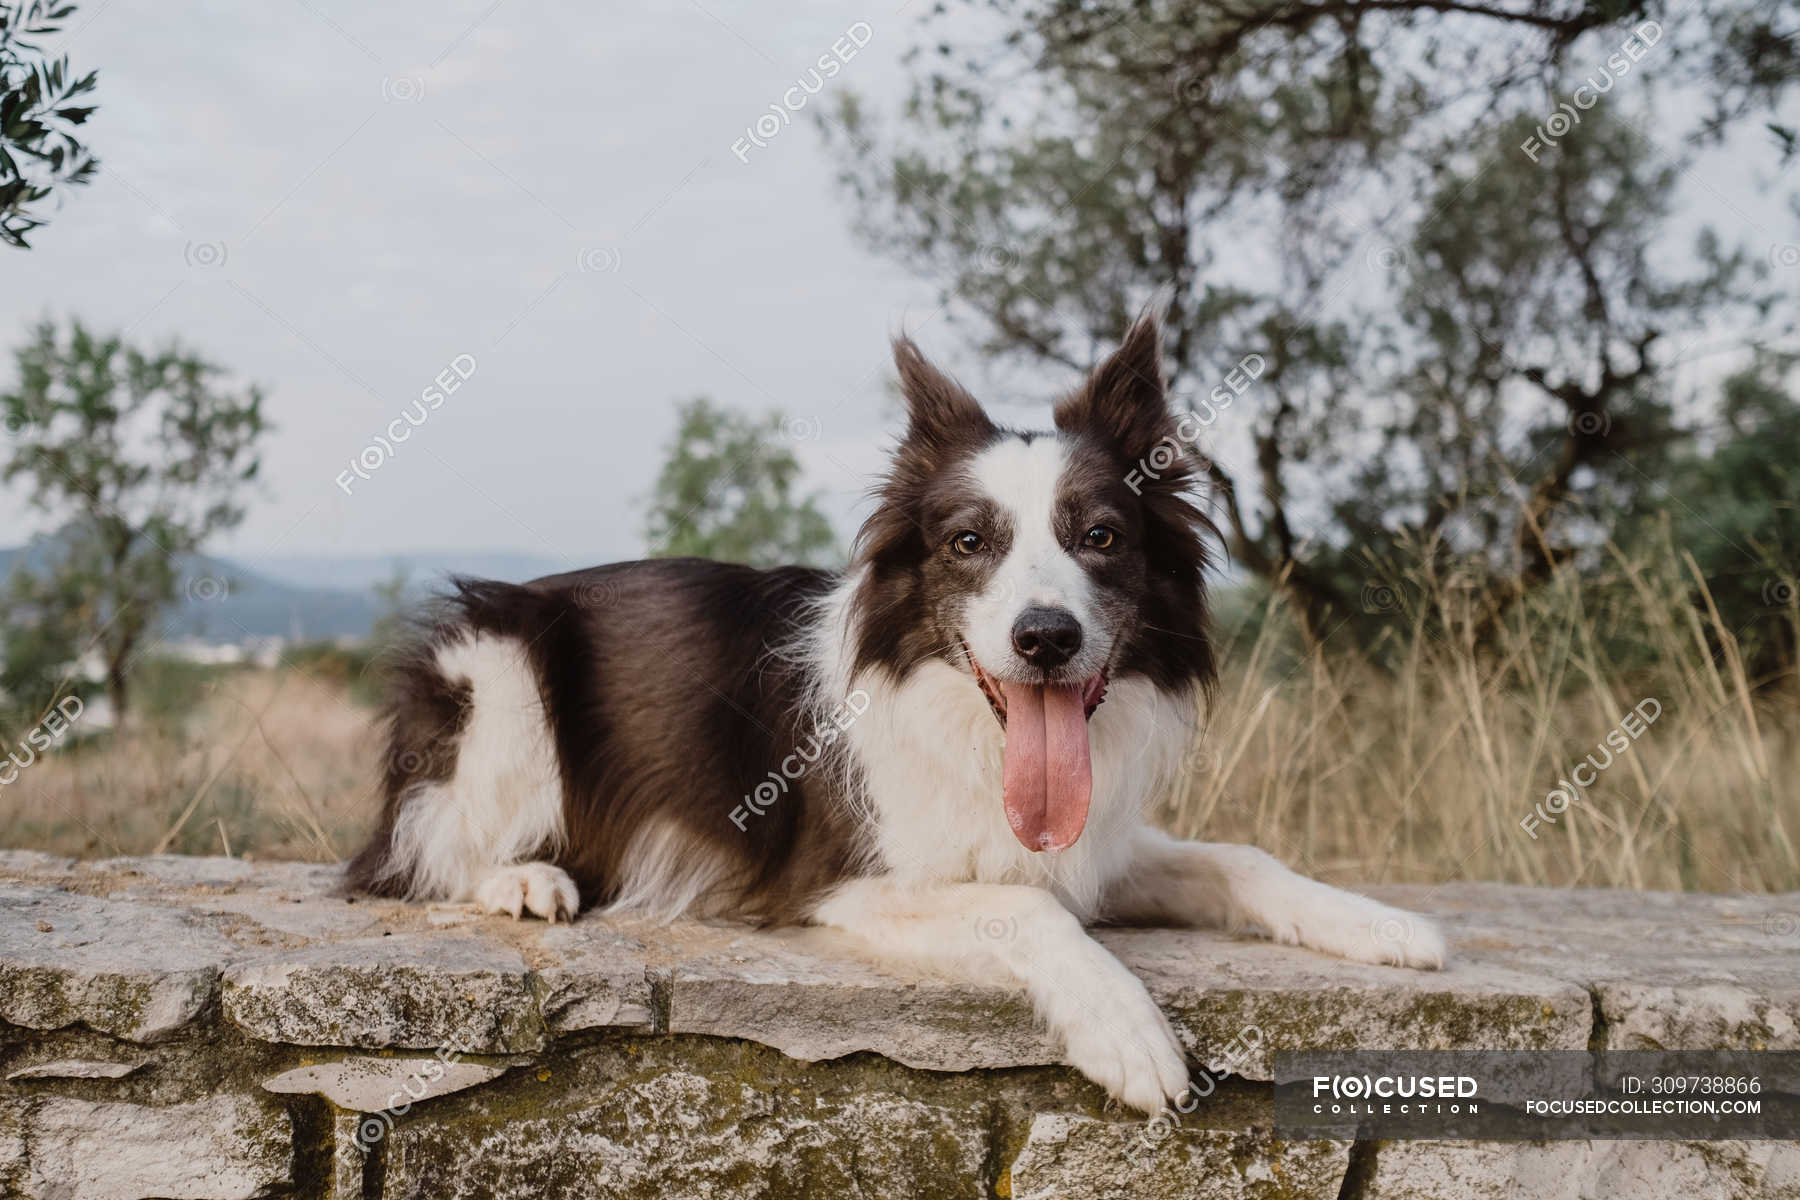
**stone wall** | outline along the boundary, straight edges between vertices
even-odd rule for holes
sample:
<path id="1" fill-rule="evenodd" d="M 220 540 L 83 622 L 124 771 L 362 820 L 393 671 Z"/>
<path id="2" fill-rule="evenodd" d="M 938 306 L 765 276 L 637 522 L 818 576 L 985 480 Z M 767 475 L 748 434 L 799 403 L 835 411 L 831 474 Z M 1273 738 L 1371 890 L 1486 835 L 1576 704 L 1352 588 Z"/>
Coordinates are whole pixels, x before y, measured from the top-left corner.
<path id="1" fill-rule="evenodd" d="M 1065 1068 L 1012 995 L 879 967 L 824 930 L 757 933 L 724 924 L 654 928 L 587 919 L 564 927 L 334 896 L 333 868 L 169 857 L 80 864 L 28 853 L 0 853 L 0 1196 L 65 1200 L 578 1197 L 1348 1197 L 1800 1197 L 1800 1147 L 1785 1143 L 1577 1142 L 1542 1144 L 1284 1142 L 1271 1134 L 1270 1052 L 1285 1048 L 1800 1048 L 1800 897 L 1687 896 L 1474 885 L 1374 889 L 1384 900 L 1439 914 L 1452 934 L 1454 965 L 1433 975 L 1342 964 L 1304 951 L 1186 931 L 1114 931 L 1099 936 L 1148 982 L 1198 1064 L 1229 1072 L 1194 1113 L 1170 1123 L 1105 1109 L 1098 1090 Z"/>

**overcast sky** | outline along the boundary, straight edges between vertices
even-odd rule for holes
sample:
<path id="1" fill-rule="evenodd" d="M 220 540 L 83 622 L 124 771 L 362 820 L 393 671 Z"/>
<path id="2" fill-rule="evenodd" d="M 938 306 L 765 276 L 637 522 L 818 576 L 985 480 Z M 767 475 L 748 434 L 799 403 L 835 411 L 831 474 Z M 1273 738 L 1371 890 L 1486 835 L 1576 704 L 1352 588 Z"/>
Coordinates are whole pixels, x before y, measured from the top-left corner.
<path id="1" fill-rule="evenodd" d="M 62 42 L 77 68 L 100 70 L 99 111 L 87 128 L 103 168 L 22 251 L 0 259 L 0 347 L 11 350 L 37 315 L 75 316 L 153 343 L 175 335 L 268 390 L 277 433 L 267 443 L 264 493 L 221 551 L 255 553 L 508 549 L 596 561 L 640 553 L 643 506 L 679 399 L 703 392 L 738 407 L 780 407 L 795 418 L 808 471 L 844 526 L 880 455 L 888 336 L 904 324 L 954 358 L 962 342 L 943 326 L 931 287 L 855 245 L 822 142 L 804 114 L 740 161 L 731 146 L 834 43 L 855 53 L 810 110 L 850 87 L 878 101 L 903 94 L 902 55 L 923 12 L 824 3 L 771 5 L 717 0 L 584 6 L 520 0 L 363 5 L 327 0 L 208 6 L 83 0 Z M 467 354 L 475 373 L 349 496 L 334 481 L 440 371 Z M 0 500 L 7 543 L 42 527 L 13 494 Z"/>
<path id="2" fill-rule="evenodd" d="M 231 554 L 510 550 L 590 563 L 642 553 L 643 504 L 673 426 L 673 402 L 702 392 L 736 407 L 787 411 L 811 480 L 847 538 L 890 424 L 887 339 L 902 326 L 978 386 L 990 381 L 937 307 L 932 286 L 857 246 L 812 114 L 852 89 L 889 113 L 906 90 L 904 58 L 930 5 L 617 0 L 601 5 L 505 0 L 357 4 L 344 0 L 277 0 L 249 6 L 83 0 L 61 44 L 78 70 L 99 69 L 99 111 L 87 129 L 103 166 L 92 185 L 74 191 L 28 252 L 0 249 L 0 351 L 11 352 L 36 316 L 76 316 L 151 344 L 175 336 L 268 390 L 277 433 L 267 443 L 264 486 L 243 526 L 214 548 Z M 1795 241 L 1791 217 L 1725 152 L 1685 182 L 1686 214 L 1760 247 Z M 741 160 L 732 148 L 803 73 L 861 22 L 863 46 L 798 119 Z M 373 440 L 451 364 L 474 362 L 473 374 L 389 460 Z M 0 545 L 43 528 L 12 494 L 0 492 Z M 380 466 L 345 492 L 336 482 L 366 450 Z"/>

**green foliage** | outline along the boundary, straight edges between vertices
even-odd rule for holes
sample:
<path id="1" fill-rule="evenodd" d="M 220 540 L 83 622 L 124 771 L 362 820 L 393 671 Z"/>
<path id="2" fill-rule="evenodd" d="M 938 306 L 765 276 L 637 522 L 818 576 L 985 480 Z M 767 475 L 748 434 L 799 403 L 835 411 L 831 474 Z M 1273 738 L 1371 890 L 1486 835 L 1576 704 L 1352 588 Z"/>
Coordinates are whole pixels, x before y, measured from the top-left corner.
<path id="1" fill-rule="evenodd" d="M 65 336 L 46 321 L 16 353 L 17 384 L 0 395 L 0 416 L 9 435 L 9 453 L 0 466 L 0 481 L 22 484 L 31 505 L 60 523 L 60 532 L 48 542 L 50 565 L 19 569 L 1 635 L 6 645 L 62 642 L 75 630 L 83 648 L 96 650 L 106 667 L 108 691 L 120 721 L 127 715 L 129 670 L 178 592 L 180 562 L 216 534 L 242 521 L 241 494 L 259 473 L 258 442 L 267 429 L 258 388 L 235 390 L 219 384 L 220 369 L 176 345 L 148 352 L 72 323 Z"/>
<path id="2" fill-rule="evenodd" d="M 197 663 L 165 654 L 145 653 L 138 659 L 132 673 L 132 695 L 135 715 L 153 727 L 176 734 L 192 721 L 201 702 L 219 682 L 249 669 L 242 665 Z"/>
<path id="3" fill-rule="evenodd" d="M 785 425 L 779 413 L 756 418 L 730 410 L 701 397 L 679 406 L 679 426 L 654 489 L 645 534 L 657 556 L 698 556 L 762 566 L 790 563 L 821 564 L 836 558 L 836 541 L 828 520 L 818 508 L 816 495 L 796 495 L 801 465 L 791 449 L 781 443 Z"/>
<path id="4" fill-rule="evenodd" d="M 282 665 L 317 681 L 346 689 L 354 701 L 367 707 L 378 707 L 386 698 L 382 683 L 379 658 L 385 644 L 373 638 L 365 645 L 345 645 L 330 641 L 314 641 L 292 646 L 283 653 Z"/>
<path id="5" fill-rule="evenodd" d="M 27 234 L 45 222 L 30 210 L 49 198 L 57 187 L 86 183 L 98 164 L 74 133 L 94 109 L 72 102 L 93 91 L 96 75 L 92 72 L 77 78 L 69 69 L 66 56 L 53 61 L 43 54 L 36 40 L 56 33 L 76 6 L 38 0 L 0 0 L 0 242 L 25 248 Z"/>
<path id="6" fill-rule="evenodd" d="M 396 561 L 390 579 L 374 586 L 378 610 L 371 629 L 370 642 L 379 651 L 396 645 L 405 635 L 411 608 L 409 593 L 411 572 L 404 563 Z"/>
<path id="7" fill-rule="evenodd" d="M 1689 550 L 1726 627 L 1737 637 L 1754 672 L 1768 676 L 1796 660 L 1796 635 L 1800 630 L 1800 401 L 1786 386 L 1800 357 L 1766 353 L 1725 381 L 1716 447 L 1688 447 L 1672 462 L 1667 489 L 1656 497 L 1637 535 L 1650 538 L 1665 522 L 1676 544 Z"/>
<path id="8" fill-rule="evenodd" d="M 35 724 L 48 709 L 67 695 L 85 695 L 91 692 L 71 670 L 85 646 L 83 612 L 87 598 L 79 580 L 64 577 L 40 578 L 20 570 L 5 581 L 6 616 L 0 622 L 0 728 L 24 728 Z"/>
<path id="9" fill-rule="evenodd" d="M 821 127 L 842 157 L 841 181 L 866 242 L 939 282 L 951 319 L 974 322 L 982 350 L 1037 368 L 1084 371 L 1156 291 L 1170 294 L 1165 363 L 1177 399 L 1200 408 L 1244 355 L 1263 356 L 1267 370 L 1209 428 L 1210 475 L 1233 560 L 1291 596 L 1311 642 L 1345 629 L 1368 647 L 1405 622 L 1382 565 L 1400 560 L 1458 572 L 1487 615 L 1473 624 L 1483 632 L 1563 564 L 1589 559 L 1660 474 L 1683 435 L 1672 418 L 1677 351 L 1711 326 L 1737 330 L 1746 345 L 1793 334 L 1793 316 L 1751 254 L 1704 230 L 1689 255 L 1669 251 L 1677 182 L 1694 155 L 1742 121 L 1769 124 L 1769 159 L 1786 154 L 1774 116 L 1800 74 L 1790 35 L 1759 0 L 1721 0 L 1703 13 L 1583 0 L 1455 8 L 1424 0 L 1370 6 L 1347 0 L 1147 0 L 1124 7 L 1073 0 L 965 0 L 997 14 L 1004 30 L 976 46 L 941 42 L 919 51 L 912 99 L 885 128 L 852 96 Z M 1647 125 L 1643 88 L 1687 89 L 1675 119 Z M 1548 117 L 1591 78 L 1600 97 L 1566 130 Z"/>

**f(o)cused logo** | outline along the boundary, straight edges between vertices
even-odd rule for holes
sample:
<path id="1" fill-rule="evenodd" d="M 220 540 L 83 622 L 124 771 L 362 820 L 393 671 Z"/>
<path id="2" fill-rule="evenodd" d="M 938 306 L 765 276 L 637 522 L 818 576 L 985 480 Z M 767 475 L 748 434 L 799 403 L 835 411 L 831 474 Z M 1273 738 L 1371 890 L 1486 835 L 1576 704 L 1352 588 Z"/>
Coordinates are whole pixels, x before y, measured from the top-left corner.
<path id="1" fill-rule="evenodd" d="M 1016 918 L 978 917 L 975 921 L 974 928 L 976 939 L 984 941 L 1010 941 L 1017 937 L 1018 925 Z"/>
<path id="2" fill-rule="evenodd" d="M 1569 425 L 1570 431 L 1579 436 L 1604 436 L 1610 432 L 1611 414 L 1605 411 L 1587 410 L 1575 414 L 1570 418 Z"/>
<path id="3" fill-rule="evenodd" d="M 1411 942 L 1413 935 L 1411 921 L 1398 917 L 1382 917 L 1371 923 L 1371 934 L 1375 942 L 1380 945 L 1401 945 Z"/>
<path id="4" fill-rule="evenodd" d="M 1373 581 L 1365 585 L 1362 594 L 1362 602 L 1364 610 L 1369 613 L 1392 612 L 1399 610 L 1401 606 L 1399 590 L 1390 584 Z"/>
<path id="5" fill-rule="evenodd" d="M 576 587 L 574 597 L 577 605 L 581 608 L 589 610 L 606 608 L 611 606 L 617 598 L 617 584 L 609 580 L 586 581 Z"/>
<path id="6" fill-rule="evenodd" d="M 791 417 L 783 420 L 781 427 L 783 435 L 794 441 L 815 441 L 822 435 L 822 424 L 817 417 Z"/>
<path id="7" fill-rule="evenodd" d="M 190 601 L 207 602 L 223 599 L 229 592 L 229 586 L 226 581 L 212 576 L 201 576 L 192 579 L 187 583 L 186 591 Z"/>
<path id="8" fill-rule="evenodd" d="M 582 273 L 616 273 L 622 264 L 622 256 L 616 249 L 604 247 L 582 249 L 577 258 L 578 268 Z"/>
<path id="9" fill-rule="evenodd" d="M 228 258 L 228 250 L 222 242 L 190 241 L 184 246 L 184 260 L 190 267 L 215 268 L 224 265 Z"/>

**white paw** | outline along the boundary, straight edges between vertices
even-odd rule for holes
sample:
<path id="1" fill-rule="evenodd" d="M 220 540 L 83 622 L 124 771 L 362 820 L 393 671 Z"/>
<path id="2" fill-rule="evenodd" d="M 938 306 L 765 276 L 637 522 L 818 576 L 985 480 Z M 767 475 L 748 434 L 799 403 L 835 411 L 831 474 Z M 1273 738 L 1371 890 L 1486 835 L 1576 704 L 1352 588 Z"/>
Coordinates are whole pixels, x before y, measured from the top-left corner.
<path id="1" fill-rule="evenodd" d="M 547 863 L 536 862 L 496 868 L 485 877 L 476 889 L 475 903 L 484 912 L 509 914 L 518 920 L 525 912 L 554 923 L 560 918 L 571 920 L 578 914 L 580 902 L 578 889 L 567 873 Z"/>
<path id="2" fill-rule="evenodd" d="M 1189 1075 L 1183 1051 L 1168 1022 L 1145 992 L 1131 1002 L 1112 1006 L 1104 1013 L 1090 1012 L 1065 1032 L 1067 1063 L 1103 1088 L 1112 1099 L 1151 1116 L 1178 1099 L 1189 1084 Z"/>
<path id="3" fill-rule="evenodd" d="M 1427 969 L 1440 969 L 1446 958 L 1445 939 L 1433 921 L 1362 896 L 1295 876 L 1277 877 L 1255 893 L 1248 908 L 1249 923 L 1261 929 L 1270 939 L 1284 944 L 1298 945 L 1357 962 Z"/>
<path id="4" fill-rule="evenodd" d="M 1432 920 L 1356 896 L 1355 903 L 1328 918 L 1315 917 L 1299 927 L 1297 942 L 1357 962 L 1434 970 L 1442 967 L 1446 958 L 1446 944 L 1443 934 Z"/>
<path id="5" fill-rule="evenodd" d="M 1371 927 L 1371 940 L 1376 944 L 1378 957 L 1372 960 L 1411 968 L 1437 970 L 1443 966 L 1447 957 L 1446 941 L 1437 924 L 1429 919 L 1396 909 L 1388 909 L 1386 914 L 1375 919 Z"/>

